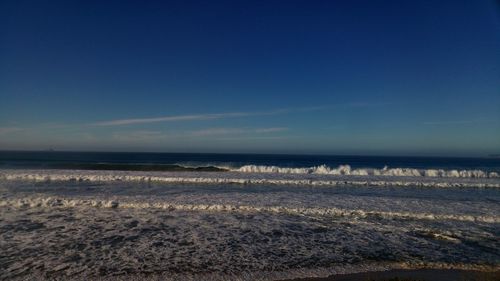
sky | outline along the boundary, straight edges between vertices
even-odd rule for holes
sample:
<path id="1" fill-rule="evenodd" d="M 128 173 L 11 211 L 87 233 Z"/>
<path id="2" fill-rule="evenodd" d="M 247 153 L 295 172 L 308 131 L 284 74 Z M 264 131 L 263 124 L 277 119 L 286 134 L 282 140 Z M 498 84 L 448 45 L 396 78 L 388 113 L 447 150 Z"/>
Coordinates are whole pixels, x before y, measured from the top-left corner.
<path id="1" fill-rule="evenodd" d="M 397 155 L 485 156 L 500 153 L 500 9 L 497 2 L 489 0 L 454 1 L 292 1 L 42 1 L 6 0 L 0 2 L 0 150 L 46 150 L 196 152 Z"/>

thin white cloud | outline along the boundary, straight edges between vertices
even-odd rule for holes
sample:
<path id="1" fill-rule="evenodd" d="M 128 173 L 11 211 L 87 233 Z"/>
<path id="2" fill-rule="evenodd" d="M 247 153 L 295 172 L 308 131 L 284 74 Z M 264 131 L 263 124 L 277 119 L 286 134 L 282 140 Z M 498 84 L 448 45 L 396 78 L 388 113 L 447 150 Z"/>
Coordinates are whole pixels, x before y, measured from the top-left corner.
<path id="1" fill-rule="evenodd" d="M 0 135 L 3 135 L 11 133 L 23 131 L 25 130 L 24 128 L 14 127 L 0 127 Z"/>
<path id="2" fill-rule="evenodd" d="M 168 139 L 169 135 L 159 131 L 132 131 L 130 132 L 116 132 L 111 135 L 111 138 L 116 141 L 135 141 L 133 142 L 142 141 L 146 141 L 163 140 Z"/>
<path id="3" fill-rule="evenodd" d="M 244 130 L 243 129 L 235 128 L 207 128 L 209 129 L 205 129 L 193 131 L 190 132 L 189 135 L 194 136 L 206 136 L 221 135 L 236 134 L 240 134 L 244 132 Z"/>
<path id="4" fill-rule="evenodd" d="M 116 126 L 125 125 L 140 124 L 162 122 L 185 121 L 196 120 L 200 120 L 219 119 L 223 118 L 234 117 L 247 116 L 247 113 L 224 113 L 220 114 L 210 114 L 188 115 L 167 116 L 161 117 L 147 118 L 125 119 L 112 120 L 108 121 L 98 122 L 90 125 L 97 126 Z"/>
<path id="5" fill-rule="evenodd" d="M 272 115 L 285 114 L 295 112 L 305 112 L 323 110 L 333 107 L 331 106 L 318 106 L 314 107 L 290 108 L 277 109 L 268 111 L 246 112 L 232 112 L 224 113 L 204 114 L 182 115 L 165 116 L 149 118 L 142 118 L 120 119 L 97 122 L 87 125 L 94 126 L 117 126 L 152 123 L 163 122 L 189 121 L 204 120 L 219 119 L 243 117 Z"/>
<path id="6" fill-rule="evenodd" d="M 223 137 L 217 138 L 214 140 L 221 141 L 239 141 L 266 140 L 279 140 L 290 139 L 290 137 L 278 136 L 246 136 L 244 137 Z"/>
<path id="7" fill-rule="evenodd" d="M 273 127 L 271 128 L 211 128 L 194 131 L 191 131 L 190 134 L 192 136 L 212 136 L 225 135 L 248 134 L 264 134 L 269 133 L 280 132 L 288 130 L 288 128 L 280 127 Z"/>
<path id="8" fill-rule="evenodd" d="M 142 118 L 132 118 L 108 120 L 93 123 L 83 124 L 84 127 L 105 127 L 120 126 L 144 124 L 164 122 L 170 122 L 193 121 L 221 119 L 246 117 L 278 115 L 282 114 L 299 113 L 326 110 L 344 106 L 351 107 L 378 106 L 386 104 L 384 103 L 344 103 L 343 104 L 316 106 L 302 107 L 284 108 L 265 111 L 243 112 L 210 113 L 208 114 L 197 114 L 177 115 Z M 68 129 L 77 130 L 81 129 L 82 124 L 47 123 L 46 123 L 44 124 L 40 124 L 35 128 L 1 127 L 0 128 L 0 134 L 37 129 Z M 279 131 L 280 129 L 273 128 L 274 131 Z"/>
<path id="9" fill-rule="evenodd" d="M 472 124 L 489 123 L 493 121 L 489 120 L 459 120 L 457 121 L 435 121 L 423 122 L 424 125 L 467 125 Z"/>
<path id="10" fill-rule="evenodd" d="M 280 127 L 258 128 L 228 128 L 222 127 L 220 128 L 209 128 L 176 132 L 146 131 L 148 130 L 130 131 L 123 131 L 113 132 L 110 136 L 112 140 L 123 142 L 136 142 L 161 141 L 179 139 L 189 139 L 194 137 L 209 138 L 211 137 L 226 136 L 230 137 L 237 136 L 251 137 L 256 136 L 277 136 L 273 133 L 287 131 L 289 128 Z"/>
<path id="11" fill-rule="evenodd" d="M 285 127 L 273 127 L 271 128 L 264 128 L 256 129 L 255 132 L 258 133 L 268 133 L 281 132 L 286 131 L 289 129 Z"/>

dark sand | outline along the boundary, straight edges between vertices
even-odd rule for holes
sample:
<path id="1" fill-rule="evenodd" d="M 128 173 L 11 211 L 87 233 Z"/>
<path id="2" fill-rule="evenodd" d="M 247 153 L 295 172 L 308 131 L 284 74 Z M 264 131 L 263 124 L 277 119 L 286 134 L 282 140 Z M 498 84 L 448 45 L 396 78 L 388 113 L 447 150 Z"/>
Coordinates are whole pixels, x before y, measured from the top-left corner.
<path id="1" fill-rule="evenodd" d="M 362 273 L 337 275 L 324 278 L 304 278 L 289 280 L 292 281 L 387 281 L 449 281 L 500 281 L 500 271 L 492 272 L 485 272 L 466 270 L 454 270 L 432 269 L 417 269 L 415 270 L 393 270 L 377 272 L 370 272 Z"/>

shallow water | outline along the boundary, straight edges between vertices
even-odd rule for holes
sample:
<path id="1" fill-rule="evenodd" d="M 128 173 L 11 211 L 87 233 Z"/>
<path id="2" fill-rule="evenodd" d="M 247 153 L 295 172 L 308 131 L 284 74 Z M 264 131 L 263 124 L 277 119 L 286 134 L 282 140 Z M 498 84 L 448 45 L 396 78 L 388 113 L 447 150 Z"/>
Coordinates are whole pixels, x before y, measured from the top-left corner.
<path id="1" fill-rule="evenodd" d="M 328 268 L 350 268 L 354 265 L 363 265 L 366 270 L 389 263 L 403 263 L 410 267 L 425 264 L 444 264 L 450 266 L 490 267 L 498 268 L 500 261 L 500 190 L 496 188 L 477 188 L 473 179 L 466 179 L 470 184 L 465 187 L 426 187 L 407 185 L 370 185 L 370 180 L 363 185 L 316 185 L 255 183 L 190 183 L 126 180 L 122 177 L 102 179 L 94 176 L 108 171 L 86 171 L 87 180 L 79 181 L 73 177 L 53 177 L 59 180 L 42 180 L 30 178 L 0 180 L 0 254 L 1 278 L 25 277 L 31 274 L 40 274 L 46 278 L 69 277 L 105 277 L 135 274 L 175 274 L 176 278 L 213 274 L 217 276 L 237 276 L 241 280 L 254 280 L 257 272 L 272 279 L 272 272 L 288 272 L 280 278 L 303 277 L 304 270 L 311 276 L 323 276 Z M 41 171 L 39 175 L 61 175 L 60 171 Z M 196 177 L 220 177 L 215 173 L 198 173 Z M 193 177 L 193 173 L 181 173 L 174 177 Z M 242 173 L 240 177 L 250 176 Z"/>

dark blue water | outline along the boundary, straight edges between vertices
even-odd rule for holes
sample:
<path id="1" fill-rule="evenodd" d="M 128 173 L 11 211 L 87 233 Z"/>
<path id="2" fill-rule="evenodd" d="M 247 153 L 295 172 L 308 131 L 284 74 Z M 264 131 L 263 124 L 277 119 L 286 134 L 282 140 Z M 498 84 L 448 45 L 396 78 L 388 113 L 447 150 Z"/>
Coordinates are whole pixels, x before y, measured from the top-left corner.
<path id="1" fill-rule="evenodd" d="M 86 169 L 143 170 L 177 170 L 184 169 L 180 166 L 198 167 L 217 166 L 236 168 L 248 164 L 287 167 L 309 167 L 321 165 L 327 165 L 331 167 L 336 167 L 340 165 L 349 165 L 354 168 L 382 168 L 386 166 L 393 168 L 442 169 L 480 169 L 486 171 L 500 171 L 500 158 L 464 158 L 442 157 L 417 157 L 383 156 L 346 156 L 324 155 L 282 155 L 260 154 L 211 154 L 189 153 L 124 153 L 94 152 L 26 152 L 4 151 L 0 153 L 0 168 L 16 169 L 31 168 Z"/>

